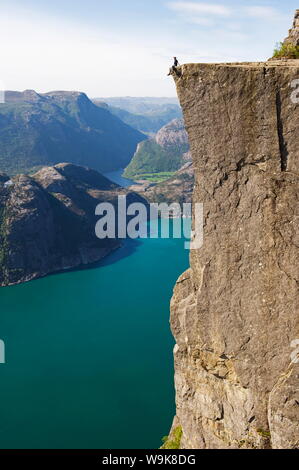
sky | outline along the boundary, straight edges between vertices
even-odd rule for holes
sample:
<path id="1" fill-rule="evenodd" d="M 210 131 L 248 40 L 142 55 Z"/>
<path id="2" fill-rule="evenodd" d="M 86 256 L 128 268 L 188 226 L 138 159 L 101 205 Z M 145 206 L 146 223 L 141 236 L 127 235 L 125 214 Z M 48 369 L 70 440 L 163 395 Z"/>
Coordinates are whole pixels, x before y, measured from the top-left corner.
<path id="1" fill-rule="evenodd" d="M 13 90 L 34 89 L 39 92 L 54 90 L 77 90 L 86 92 L 90 97 L 131 96 L 175 96 L 175 89 L 172 78 L 167 76 L 168 69 L 172 62 L 172 58 L 175 54 L 181 63 L 198 62 L 255 61 L 266 60 L 271 56 L 276 43 L 284 39 L 291 25 L 294 12 L 299 6 L 299 0 L 218 0 L 214 1 L 134 0 L 0 0 L 0 89 Z"/>

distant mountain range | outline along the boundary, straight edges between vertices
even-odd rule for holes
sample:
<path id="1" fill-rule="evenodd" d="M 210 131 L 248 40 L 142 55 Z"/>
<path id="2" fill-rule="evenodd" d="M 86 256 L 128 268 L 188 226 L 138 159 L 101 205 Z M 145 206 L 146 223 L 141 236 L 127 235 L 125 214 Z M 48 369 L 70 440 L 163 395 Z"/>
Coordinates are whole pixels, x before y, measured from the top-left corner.
<path id="1" fill-rule="evenodd" d="M 104 98 L 94 98 L 94 100 L 104 102 L 110 106 L 120 108 L 134 114 L 142 114 L 142 115 L 157 111 L 158 109 L 162 110 L 165 106 L 174 105 L 180 107 L 179 103 L 178 98 L 174 97 L 108 97 Z"/>
<path id="2" fill-rule="evenodd" d="M 182 114 L 181 109 L 176 98 L 135 98 L 128 97 L 124 98 L 103 98 L 93 99 L 94 103 L 109 110 L 127 124 L 140 131 L 149 135 L 153 135 L 163 126 L 175 118 L 181 118 Z"/>
<path id="3" fill-rule="evenodd" d="M 0 170 L 12 174 L 31 171 L 46 165 L 52 165 L 62 162 L 68 162 L 93 168 L 102 172 L 106 172 L 126 167 L 130 161 L 138 143 L 147 138 L 143 134 L 125 123 L 107 109 L 95 105 L 84 93 L 60 91 L 39 94 L 32 90 L 28 90 L 24 92 L 6 91 L 5 96 L 5 103 L 0 105 Z"/>

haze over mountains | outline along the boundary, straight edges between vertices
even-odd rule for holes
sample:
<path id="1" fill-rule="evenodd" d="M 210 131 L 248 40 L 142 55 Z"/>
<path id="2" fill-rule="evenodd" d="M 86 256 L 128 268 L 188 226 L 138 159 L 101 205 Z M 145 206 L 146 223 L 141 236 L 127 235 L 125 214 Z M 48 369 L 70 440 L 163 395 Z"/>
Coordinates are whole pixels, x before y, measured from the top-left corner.
<path id="1" fill-rule="evenodd" d="M 177 97 L 134 97 L 129 96 L 125 97 L 116 97 L 96 98 L 93 100 L 105 102 L 110 106 L 120 108 L 134 114 L 144 115 L 144 114 L 156 112 L 158 110 L 164 109 L 169 106 L 176 106 L 180 108 L 179 101 Z"/>
<path id="2" fill-rule="evenodd" d="M 155 134 L 159 129 L 172 120 L 178 118 L 182 118 L 182 112 L 178 102 L 177 98 L 148 98 L 126 97 L 113 97 L 111 98 L 97 98 L 93 100 L 96 105 L 105 107 L 112 113 L 129 125 L 144 133 L 151 135 Z"/>
<path id="3" fill-rule="evenodd" d="M 39 94 L 32 90 L 23 92 L 7 91 L 5 95 L 5 103 L 0 105 L 0 170 L 10 174 L 16 174 L 22 172 L 28 172 L 46 165 L 52 165 L 63 162 L 67 162 L 90 167 L 102 172 L 106 172 L 125 167 L 130 161 L 138 143 L 146 138 L 142 133 L 126 124 L 106 109 L 95 105 L 84 93 L 60 91 Z"/>

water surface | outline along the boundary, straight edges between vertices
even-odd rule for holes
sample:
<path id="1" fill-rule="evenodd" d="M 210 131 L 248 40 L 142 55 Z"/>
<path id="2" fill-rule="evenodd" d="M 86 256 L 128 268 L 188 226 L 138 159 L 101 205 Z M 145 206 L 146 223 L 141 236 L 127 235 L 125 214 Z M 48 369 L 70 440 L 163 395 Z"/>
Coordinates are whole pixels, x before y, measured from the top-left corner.
<path id="1" fill-rule="evenodd" d="M 169 303 L 175 281 L 188 265 L 188 253 L 184 248 L 184 241 L 179 239 L 148 239 L 135 242 L 130 241 L 92 268 L 58 274 L 20 285 L 0 289 L 0 336 L 5 342 L 7 363 L 0 366 L 0 448 L 158 448 L 163 435 L 167 434 L 174 414 L 173 363 L 172 351 L 174 342 L 169 329 Z"/>
<path id="2" fill-rule="evenodd" d="M 124 169 L 120 169 L 118 170 L 112 172 L 106 173 L 105 172 L 104 176 L 109 179 L 113 182 L 123 187 L 128 187 L 136 183 L 132 180 L 124 177 L 122 175 L 124 171 Z"/>

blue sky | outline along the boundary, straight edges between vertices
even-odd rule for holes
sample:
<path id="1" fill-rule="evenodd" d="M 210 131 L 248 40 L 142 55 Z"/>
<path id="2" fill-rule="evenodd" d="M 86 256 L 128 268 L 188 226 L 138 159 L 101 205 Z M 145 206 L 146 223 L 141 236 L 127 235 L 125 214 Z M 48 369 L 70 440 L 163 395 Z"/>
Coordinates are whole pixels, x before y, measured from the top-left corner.
<path id="1" fill-rule="evenodd" d="M 172 79 L 166 76 L 173 55 L 177 55 L 181 63 L 193 62 L 255 61 L 269 59 L 276 43 L 285 37 L 290 26 L 295 8 L 299 8 L 299 1 L 253 0 L 180 1 L 172 0 L 50 0 L 1 0 L 0 5 L 0 38 L 1 44 L 0 81 L 3 88 L 21 90 L 29 88 L 42 92 L 57 89 L 71 89 L 84 91 L 90 96 L 175 96 L 175 91 Z"/>

